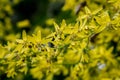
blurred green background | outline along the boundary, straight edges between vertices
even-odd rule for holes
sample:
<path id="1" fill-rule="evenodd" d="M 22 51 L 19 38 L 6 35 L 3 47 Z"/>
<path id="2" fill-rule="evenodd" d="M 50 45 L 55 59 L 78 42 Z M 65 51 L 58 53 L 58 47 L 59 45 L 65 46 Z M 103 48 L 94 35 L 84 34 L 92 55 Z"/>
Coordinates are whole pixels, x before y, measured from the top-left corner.
<path id="1" fill-rule="evenodd" d="M 21 37 L 21 33 L 24 29 L 29 34 L 31 34 L 35 32 L 39 29 L 43 30 L 42 31 L 43 36 L 47 35 L 48 34 L 52 31 L 54 30 L 54 28 L 52 24 L 53 21 L 55 21 L 59 24 L 64 18 L 68 23 L 74 23 L 75 21 L 77 16 L 71 12 L 74 10 L 70 9 L 66 10 L 62 10 L 62 9 L 65 4 L 65 0 L 0 0 L 0 32 L 0 43 L 2 44 L 6 44 L 7 41 L 13 41 L 17 38 L 19 38 Z"/>

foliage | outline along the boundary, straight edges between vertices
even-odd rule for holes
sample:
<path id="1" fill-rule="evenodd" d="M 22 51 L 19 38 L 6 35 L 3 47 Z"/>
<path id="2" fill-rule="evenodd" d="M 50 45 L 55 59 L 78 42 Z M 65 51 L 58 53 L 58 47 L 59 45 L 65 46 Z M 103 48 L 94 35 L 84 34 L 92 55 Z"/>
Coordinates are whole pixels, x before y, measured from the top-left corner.
<path id="1" fill-rule="evenodd" d="M 49 29 L 44 29 L 41 27 L 37 26 L 34 30 L 32 35 L 26 33 L 28 32 L 24 30 L 22 32 L 22 38 L 20 38 L 20 34 L 19 32 L 17 36 L 12 30 L 12 26 L 10 22 L 9 23 L 10 18 L 7 18 L 8 23 L 4 23 L 8 26 L 11 26 L 10 35 L 11 36 L 5 36 L 8 37 L 4 39 L 7 43 L 3 45 L 3 43 L 1 43 L 0 48 L 1 53 L 0 58 L 0 80 L 2 79 L 7 80 L 119 80 L 120 78 L 120 43 L 120 11 L 119 0 L 87 0 L 85 1 L 86 5 L 76 12 L 75 10 L 72 10 L 78 3 L 84 2 L 84 0 L 79 0 L 77 1 L 73 0 L 70 2 L 69 0 L 65 0 L 65 5 L 63 6 L 62 11 L 58 16 L 63 17 L 63 12 L 69 10 L 71 10 L 71 17 L 73 17 L 73 20 L 67 19 L 63 19 L 62 22 L 57 21 L 58 23 L 55 22 L 57 18 L 56 17 L 47 19 L 46 22 L 47 25 L 51 25 L 53 22 L 54 30 L 51 34 Z M 26 26 L 31 26 L 30 22 L 27 19 L 16 23 L 17 24 L 19 28 Z M 5 31 L 10 28 L 4 28 L 3 21 L 2 23 L 1 21 L 0 26 L 3 31 L 0 36 L 1 38 L 5 37 L 4 31 Z M 76 18 L 75 22 L 74 19 L 74 18 Z M 5 18 L 2 19 L 6 19 L 6 17 Z"/>

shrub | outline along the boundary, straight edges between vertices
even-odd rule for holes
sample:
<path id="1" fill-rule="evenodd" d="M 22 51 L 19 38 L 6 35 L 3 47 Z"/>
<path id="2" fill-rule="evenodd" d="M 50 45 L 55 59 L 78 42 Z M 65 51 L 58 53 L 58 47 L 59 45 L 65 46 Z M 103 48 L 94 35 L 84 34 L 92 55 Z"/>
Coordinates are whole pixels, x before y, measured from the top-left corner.
<path id="1" fill-rule="evenodd" d="M 49 34 L 50 35 L 44 36 L 43 36 L 41 32 L 45 30 L 38 27 L 36 29 L 32 35 L 28 35 L 24 29 L 22 32 L 22 38 L 16 39 L 11 41 L 7 41 L 7 45 L 0 45 L 0 49 L 1 53 L 0 58 L 0 79 L 11 80 L 27 80 L 25 79 L 32 80 L 113 80 L 111 79 L 119 80 L 120 78 L 120 65 L 119 67 L 120 61 L 120 33 L 119 35 L 120 29 L 119 30 L 120 22 L 120 16 L 119 9 L 120 11 L 119 1 L 117 0 L 109 0 L 105 5 L 104 1 L 99 1 L 86 0 L 86 2 L 87 6 L 84 6 L 82 11 L 78 11 L 76 16 L 74 13 L 73 17 L 77 17 L 76 21 L 69 23 L 69 19 L 67 20 L 62 20 L 62 22 L 57 24 L 53 21 L 51 21 L 54 25 L 54 31 Z M 71 9 L 68 4 L 72 4 L 73 8 L 77 3 L 77 2 L 70 3 L 66 0 L 66 2 L 62 10 L 66 10 Z M 93 6 L 97 6 L 92 11 Z M 105 7 L 101 7 L 99 6 L 104 6 Z M 89 4 L 91 3 L 92 5 Z"/>

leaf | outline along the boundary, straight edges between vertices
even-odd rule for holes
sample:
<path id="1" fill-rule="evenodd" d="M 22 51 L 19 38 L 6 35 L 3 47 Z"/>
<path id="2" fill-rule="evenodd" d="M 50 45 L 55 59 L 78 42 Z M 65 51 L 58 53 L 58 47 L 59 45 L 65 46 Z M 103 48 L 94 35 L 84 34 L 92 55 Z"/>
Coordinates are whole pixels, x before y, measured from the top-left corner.
<path id="1" fill-rule="evenodd" d="M 80 20 L 88 18 L 88 15 L 84 14 L 86 15 L 79 16 L 77 19 L 77 21 L 81 21 Z"/>
<path id="2" fill-rule="evenodd" d="M 89 8 L 87 7 L 85 7 L 85 10 L 86 14 L 91 14 L 91 12 Z"/>
<path id="3" fill-rule="evenodd" d="M 0 55 L 0 59 L 4 57 L 6 52 L 5 50 L 2 46 L 1 44 L 0 46 L 0 50 L 1 54 Z"/>
<path id="4" fill-rule="evenodd" d="M 79 31 L 83 30 L 83 27 L 85 30 L 85 26 L 87 22 L 87 19 L 88 18 L 84 19 L 83 23 L 81 19 L 80 22 L 80 26 Z"/>
<path id="5" fill-rule="evenodd" d="M 104 30 L 109 24 L 111 20 L 110 19 L 108 12 L 104 12 L 100 15 L 98 16 L 100 17 L 96 16 L 95 18 L 96 22 L 101 26 L 98 26 L 98 28 L 96 28 L 95 32 L 98 33 Z"/>
<path id="6" fill-rule="evenodd" d="M 37 37 L 37 42 L 40 42 L 41 40 L 41 32 L 40 29 L 37 33 L 36 39 Z"/>
<path id="7" fill-rule="evenodd" d="M 40 67 L 34 67 L 36 68 L 32 68 L 30 71 L 30 72 L 34 78 L 36 78 L 40 80 L 43 78 L 43 74 L 41 70 L 40 72 Z"/>
<path id="8" fill-rule="evenodd" d="M 70 41 L 71 37 L 72 36 L 67 36 L 64 41 L 64 43 L 68 43 Z"/>
<path id="9" fill-rule="evenodd" d="M 71 28 L 67 27 L 64 31 L 63 29 L 63 33 L 66 34 L 72 34 L 73 32 Z"/>
<path id="10" fill-rule="evenodd" d="M 29 36 L 27 37 L 29 38 L 31 42 L 36 43 L 37 41 L 37 43 L 41 42 L 41 30 L 37 31 L 37 32 L 36 36 L 35 34 L 32 34 L 33 37 Z"/>
<path id="11" fill-rule="evenodd" d="M 20 39 L 16 39 L 16 42 L 19 43 L 24 43 L 24 41 Z"/>
<path id="12" fill-rule="evenodd" d="M 105 12 L 104 12 L 98 16 L 100 16 L 101 17 L 97 17 L 95 18 L 98 23 L 98 24 L 102 25 L 106 25 L 105 26 L 111 21 L 110 18 L 110 17 L 107 11 Z"/>
<path id="13" fill-rule="evenodd" d="M 19 28 L 23 28 L 31 26 L 30 25 L 30 24 L 29 20 L 24 20 L 19 22 L 18 21 L 17 26 Z"/>
<path id="14" fill-rule="evenodd" d="M 58 25 L 59 24 L 57 24 L 54 22 L 55 31 L 58 33 L 59 33 L 60 29 Z"/>
<path id="15" fill-rule="evenodd" d="M 120 8 L 120 1 L 118 0 L 108 0 L 108 3 L 111 3 L 116 9 L 119 8 Z"/>
<path id="16" fill-rule="evenodd" d="M 19 71 L 23 73 L 23 71 L 25 75 L 26 75 L 28 71 L 28 67 L 26 66 L 24 66 L 24 67 L 19 70 Z"/>
<path id="17" fill-rule="evenodd" d="M 81 56 L 80 55 L 82 54 L 75 52 L 77 51 L 72 50 L 68 50 L 66 54 L 64 56 L 64 63 L 67 64 L 75 64 L 79 62 Z"/>
<path id="18" fill-rule="evenodd" d="M 22 50 L 23 46 L 22 44 L 18 44 L 14 51 L 15 53 L 16 51 L 19 52 Z"/>
<path id="19" fill-rule="evenodd" d="M 100 8 L 99 8 L 93 12 L 92 11 L 92 15 L 95 15 L 103 9 L 101 6 Z"/>
<path id="20" fill-rule="evenodd" d="M 53 25 L 54 20 L 55 21 L 52 17 L 51 19 L 47 19 L 46 22 L 47 25 Z"/>
<path id="21" fill-rule="evenodd" d="M 23 30 L 22 34 L 22 38 L 25 42 L 27 40 L 27 36 L 25 30 Z"/>
<path id="22" fill-rule="evenodd" d="M 32 36 L 28 35 L 27 37 L 29 42 L 31 42 L 35 44 L 35 38 Z"/>
<path id="23" fill-rule="evenodd" d="M 62 19 L 61 28 L 60 27 L 61 31 L 64 30 L 67 25 L 66 26 L 66 22 L 67 21 L 63 20 Z"/>
<path id="24" fill-rule="evenodd" d="M 13 68 L 7 71 L 7 77 L 11 77 L 14 78 L 16 74 L 17 76 L 17 73 L 16 73 L 14 68 Z"/>

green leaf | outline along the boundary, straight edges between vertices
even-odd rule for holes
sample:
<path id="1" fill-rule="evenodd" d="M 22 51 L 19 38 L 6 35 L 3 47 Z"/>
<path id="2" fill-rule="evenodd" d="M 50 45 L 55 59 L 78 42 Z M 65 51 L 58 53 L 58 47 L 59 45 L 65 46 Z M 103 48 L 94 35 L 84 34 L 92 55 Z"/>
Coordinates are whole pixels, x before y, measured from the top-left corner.
<path id="1" fill-rule="evenodd" d="M 59 33 L 60 29 L 57 23 L 54 22 L 55 31 L 58 33 Z"/>
<path id="2" fill-rule="evenodd" d="M 89 8 L 87 7 L 85 7 L 85 10 L 86 14 L 91 14 L 91 12 Z"/>
<path id="3" fill-rule="evenodd" d="M 26 32 L 27 31 L 23 30 L 22 34 L 22 38 L 25 42 L 27 39 L 27 37 Z"/>
<path id="4" fill-rule="evenodd" d="M 100 12 L 103 8 L 101 7 L 96 10 L 92 12 L 92 15 L 95 15 Z"/>
<path id="5" fill-rule="evenodd" d="M 40 29 L 37 33 L 36 39 L 37 37 L 37 42 L 41 42 L 41 32 Z"/>
<path id="6" fill-rule="evenodd" d="M 0 55 L 0 59 L 4 57 L 6 52 L 4 48 L 4 46 L 3 48 L 1 44 L 0 47 L 1 54 Z"/>
<path id="7" fill-rule="evenodd" d="M 95 32 L 98 33 L 104 30 L 109 24 L 111 20 L 110 19 L 108 12 L 104 12 L 98 16 L 95 17 L 96 22 L 99 24 L 98 28 L 96 28 Z"/>
<path id="8" fill-rule="evenodd" d="M 85 30 L 85 26 L 87 22 L 87 18 L 83 20 L 80 20 L 80 24 L 79 31 L 83 30 L 84 28 Z"/>

